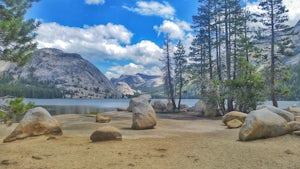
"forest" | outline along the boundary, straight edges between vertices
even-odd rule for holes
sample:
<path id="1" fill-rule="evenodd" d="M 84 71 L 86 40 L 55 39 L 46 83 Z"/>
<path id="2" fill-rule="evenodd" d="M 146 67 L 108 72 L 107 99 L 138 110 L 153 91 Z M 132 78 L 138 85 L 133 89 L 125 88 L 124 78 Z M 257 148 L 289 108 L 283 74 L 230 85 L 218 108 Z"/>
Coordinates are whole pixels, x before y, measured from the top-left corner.
<path id="1" fill-rule="evenodd" d="M 171 40 L 166 36 L 165 41 L 163 67 L 165 86 L 165 90 L 175 107 L 174 98 L 181 96 L 183 86 L 191 83 L 197 86 L 200 93 L 201 99 L 209 105 L 217 105 L 216 109 L 222 112 L 237 110 L 244 112 L 249 112 L 256 109 L 257 103 L 267 100 L 271 100 L 274 106 L 278 106 L 277 100 L 299 100 L 299 64 L 292 68 L 284 63 L 284 58 L 295 56 L 293 41 L 289 38 L 299 34 L 293 28 L 287 24 L 288 18 L 288 9 L 282 4 L 282 0 L 264 0 L 260 2 L 259 7 L 262 13 L 251 13 L 247 7 L 247 1 L 233 0 L 199 0 L 199 5 L 197 14 L 193 16 L 193 26 L 195 36 L 190 48 L 191 52 L 186 54 L 180 40 L 177 45 L 173 63 L 170 56 L 172 53 L 170 49 Z M 174 69 L 175 75 L 171 76 Z M 173 92 L 173 84 L 176 88 Z"/>

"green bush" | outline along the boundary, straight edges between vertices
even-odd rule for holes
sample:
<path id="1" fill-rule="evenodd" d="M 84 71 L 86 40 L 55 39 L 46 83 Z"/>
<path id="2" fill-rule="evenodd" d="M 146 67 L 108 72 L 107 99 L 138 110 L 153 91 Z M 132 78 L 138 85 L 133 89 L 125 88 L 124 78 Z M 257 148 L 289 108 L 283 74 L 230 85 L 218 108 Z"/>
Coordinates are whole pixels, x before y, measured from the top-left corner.
<path id="1" fill-rule="evenodd" d="M 22 115 L 28 111 L 30 109 L 34 107 L 34 103 L 32 102 L 30 102 L 26 104 L 22 101 L 24 101 L 24 98 L 22 97 L 20 98 L 16 98 L 11 100 L 7 100 L 7 102 L 9 106 L 4 108 L 1 112 L 0 110 L 0 118 L 6 120 L 10 120 L 15 121 L 17 117 Z"/>

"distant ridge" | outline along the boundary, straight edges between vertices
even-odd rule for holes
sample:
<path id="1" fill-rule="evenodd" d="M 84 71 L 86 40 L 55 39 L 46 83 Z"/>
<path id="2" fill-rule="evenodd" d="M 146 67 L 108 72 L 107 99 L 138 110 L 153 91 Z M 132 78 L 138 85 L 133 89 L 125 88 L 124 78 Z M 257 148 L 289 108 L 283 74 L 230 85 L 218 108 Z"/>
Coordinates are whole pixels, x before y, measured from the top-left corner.
<path id="1" fill-rule="evenodd" d="M 115 89 L 111 82 L 105 77 L 105 75 L 92 64 L 86 60 L 82 58 L 79 54 L 73 53 L 66 53 L 60 50 L 52 48 L 43 48 L 45 49 L 40 49 L 34 52 L 32 60 L 27 64 L 23 67 L 18 67 L 14 64 L 6 65 L 6 70 L 2 70 L 2 73 L 7 72 L 5 73 L 12 75 L 16 81 L 21 78 L 25 79 L 36 78 L 38 81 L 49 84 L 54 84 L 63 93 L 63 97 L 68 98 L 114 98 L 117 94 Z"/>

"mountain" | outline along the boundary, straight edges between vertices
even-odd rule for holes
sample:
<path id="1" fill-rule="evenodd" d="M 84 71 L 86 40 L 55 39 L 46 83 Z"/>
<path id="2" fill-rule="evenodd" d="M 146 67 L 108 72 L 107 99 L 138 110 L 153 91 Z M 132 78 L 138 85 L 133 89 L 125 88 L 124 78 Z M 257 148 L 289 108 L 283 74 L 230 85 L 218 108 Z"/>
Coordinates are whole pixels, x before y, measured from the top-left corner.
<path id="1" fill-rule="evenodd" d="M 115 86 L 118 82 L 124 82 L 126 83 L 133 88 L 148 87 L 157 87 L 163 84 L 162 77 L 160 76 L 147 75 L 139 73 L 138 73 L 134 75 L 122 75 L 118 78 L 112 78 L 111 81 Z"/>
<path id="2" fill-rule="evenodd" d="M 138 93 L 144 93 L 151 94 L 155 97 L 156 96 L 161 96 L 163 92 L 163 80 L 161 76 L 145 75 L 147 74 L 136 73 L 138 74 L 132 75 L 122 75 L 118 78 L 112 78 L 111 81 L 115 86 L 119 86 L 117 88 L 119 92 L 120 92 L 124 95 L 131 96 Z M 124 91 L 135 91 L 133 95 L 133 93 L 129 94 L 128 93 L 124 93 Z M 127 89 L 123 89 L 124 86 Z"/>
<path id="3" fill-rule="evenodd" d="M 292 57 L 288 57 L 285 61 L 286 63 L 290 65 L 294 65 L 300 62 L 300 19 L 297 24 L 294 26 L 293 31 L 297 33 L 299 33 L 293 36 L 291 36 L 291 40 L 292 40 L 295 47 L 294 46 L 294 51 L 296 55 Z"/>
<path id="4" fill-rule="evenodd" d="M 62 92 L 63 97 L 70 98 L 111 98 L 116 96 L 116 91 L 114 87 L 111 82 L 107 79 L 101 71 L 100 71 L 93 65 L 79 55 L 72 53 L 64 53 L 63 51 L 56 49 L 44 48 L 46 49 L 40 49 L 34 52 L 32 60 L 27 64 L 23 67 L 18 67 L 14 64 L 5 62 L 0 63 L 2 73 L 11 75 L 15 81 L 22 79 L 26 79 L 30 81 L 36 81 L 45 85 L 53 85 Z"/>

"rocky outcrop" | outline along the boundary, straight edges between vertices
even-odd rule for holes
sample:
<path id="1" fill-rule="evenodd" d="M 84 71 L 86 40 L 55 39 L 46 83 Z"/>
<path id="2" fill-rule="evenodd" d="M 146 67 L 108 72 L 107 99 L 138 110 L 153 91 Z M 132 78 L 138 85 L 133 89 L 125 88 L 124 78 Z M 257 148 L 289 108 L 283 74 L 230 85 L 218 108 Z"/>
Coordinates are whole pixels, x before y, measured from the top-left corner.
<path id="1" fill-rule="evenodd" d="M 142 93 L 153 94 L 158 96 L 162 96 L 164 94 L 160 91 L 163 91 L 163 78 L 160 76 L 153 75 L 149 75 L 138 73 L 137 74 L 131 75 L 122 75 L 118 78 L 112 78 L 111 80 L 112 84 L 116 86 L 116 87 L 120 86 L 120 82 L 128 84 L 128 85 L 131 89 L 136 91 L 138 93 Z"/>
<path id="2" fill-rule="evenodd" d="M 283 135 L 289 133 L 290 129 L 290 128 L 286 120 L 277 114 L 272 112 L 269 109 L 265 108 L 263 109 L 262 109 L 250 112 L 246 118 L 244 123 L 240 130 L 239 134 L 239 138 L 241 141 L 245 141 L 258 139 L 263 138 L 274 137 Z"/>
<path id="3" fill-rule="evenodd" d="M 96 117 L 96 122 L 101 123 L 109 123 L 111 121 L 110 117 L 106 116 L 102 116 L 101 114 L 97 114 Z"/>
<path id="4" fill-rule="evenodd" d="M 99 128 L 91 134 L 90 139 L 93 142 L 105 141 L 112 140 L 120 140 L 118 141 L 122 140 L 122 135 L 120 131 L 116 128 L 111 126 L 104 126 Z"/>
<path id="5" fill-rule="evenodd" d="M 222 119 L 222 121 L 226 126 L 227 124 L 227 122 L 232 121 L 230 120 L 236 119 L 243 123 L 244 122 L 246 117 L 247 117 L 247 114 L 245 113 L 240 112 L 236 111 L 231 111 L 233 112 L 230 112 L 224 115 Z"/>
<path id="6" fill-rule="evenodd" d="M 122 97 L 131 96 L 136 95 L 134 94 L 139 94 L 140 92 L 133 89 L 125 82 L 118 82 L 116 85 L 116 90 L 123 95 L 122 96 Z"/>
<path id="7" fill-rule="evenodd" d="M 269 105 L 262 105 L 258 107 L 257 110 L 266 108 L 267 109 L 274 113 L 275 113 L 284 118 L 287 122 L 294 121 L 295 119 L 295 118 L 294 114 L 289 112 L 285 110 L 283 110 L 279 108 Z"/>
<path id="8" fill-rule="evenodd" d="M 128 84 L 129 86 L 133 88 L 146 87 L 146 88 L 153 87 L 157 87 L 163 85 L 163 82 L 161 77 L 159 76 L 146 75 L 144 74 L 138 73 L 134 75 L 122 75 L 118 78 L 113 78 L 112 77 L 111 82 L 115 85 L 120 82 L 124 82 Z"/>
<path id="9" fill-rule="evenodd" d="M 106 78 L 104 74 L 100 71 L 92 64 L 77 54 L 71 53 L 65 53 L 62 51 L 57 49 L 43 48 L 45 49 L 40 49 L 34 52 L 32 60 L 27 64 L 23 67 L 11 66 L 5 71 L 12 75 L 16 80 L 21 78 L 28 79 L 34 78 L 35 79 L 42 83 L 55 85 L 59 89 L 64 93 L 64 97 L 69 98 L 108 98 L 115 97 L 117 93 L 114 87 L 110 81 Z"/>
<path id="10" fill-rule="evenodd" d="M 46 135 L 61 135 L 62 131 L 60 123 L 55 119 L 51 116 L 47 110 L 41 107 L 35 107 L 37 108 L 30 109 L 25 115 L 16 128 L 9 136 L 5 138 L 3 142 L 9 142 L 14 141 L 18 139 L 23 139 L 27 137 L 33 136 Z"/>

